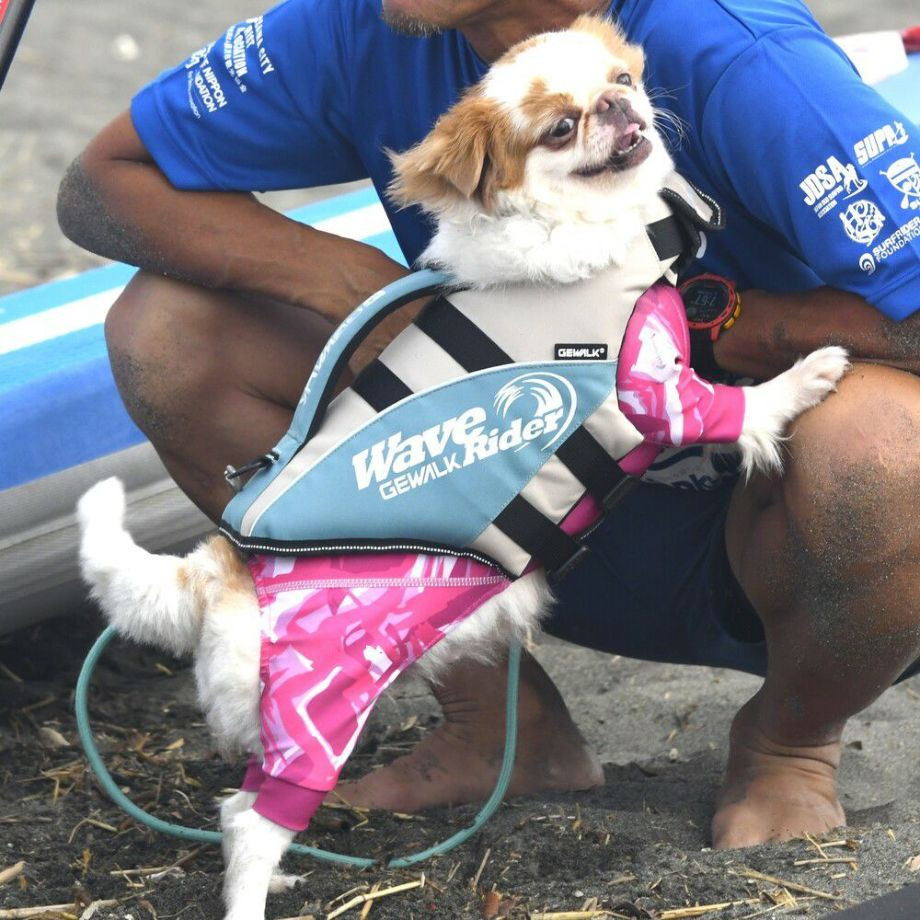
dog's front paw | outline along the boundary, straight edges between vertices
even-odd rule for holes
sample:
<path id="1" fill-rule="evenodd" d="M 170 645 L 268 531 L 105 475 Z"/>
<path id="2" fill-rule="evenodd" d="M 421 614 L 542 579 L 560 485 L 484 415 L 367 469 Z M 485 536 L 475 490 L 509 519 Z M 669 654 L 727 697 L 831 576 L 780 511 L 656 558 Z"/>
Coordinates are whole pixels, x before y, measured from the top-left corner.
<path id="1" fill-rule="evenodd" d="M 756 470 L 774 476 L 782 471 L 782 455 L 780 450 L 787 424 L 803 412 L 817 405 L 832 391 L 849 366 L 847 351 L 834 345 L 816 350 L 795 363 L 793 367 L 774 378 L 754 387 L 745 387 L 745 413 L 742 432 L 738 442 L 742 453 L 741 471 L 746 479 Z"/>
<path id="2" fill-rule="evenodd" d="M 111 477 L 93 485 L 79 500 L 77 506 L 77 517 L 82 529 L 85 531 L 92 526 L 98 524 L 122 526 L 125 512 L 125 494 L 122 482 L 116 477 Z"/>
<path id="3" fill-rule="evenodd" d="M 845 349 L 837 346 L 828 346 L 816 350 L 798 361 L 788 372 L 790 385 L 794 391 L 795 415 L 820 403 L 836 386 L 849 367 L 848 355 Z"/>

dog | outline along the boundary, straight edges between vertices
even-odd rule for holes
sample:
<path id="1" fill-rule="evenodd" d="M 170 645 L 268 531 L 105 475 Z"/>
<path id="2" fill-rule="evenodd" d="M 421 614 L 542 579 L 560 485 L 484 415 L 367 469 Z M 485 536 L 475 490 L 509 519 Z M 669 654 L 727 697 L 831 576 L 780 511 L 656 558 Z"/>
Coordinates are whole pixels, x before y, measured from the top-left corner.
<path id="1" fill-rule="evenodd" d="M 224 835 L 226 920 L 263 918 L 267 893 L 294 885 L 298 878 L 278 873 L 281 856 L 337 777 L 378 694 L 415 659 L 429 677 L 460 655 L 489 659 L 539 621 L 552 602 L 545 574 L 536 568 L 513 582 L 478 562 L 419 555 L 397 570 L 386 555 L 298 560 L 258 557 L 247 564 L 224 537 L 212 537 L 184 558 L 151 555 L 136 545 L 124 527 L 124 493 L 117 479 L 95 485 L 79 502 L 81 572 L 110 622 L 122 636 L 194 658 L 199 700 L 220 750 L 227 756 L 243 751 L 264 759 L 252 763 L 241 791 L 222 802 L 220 818 Z M 634 237 L 645 232 L 648 209 L 673 166 L 642 83 L 643 56 L 609 22 L 582 16 L 567 30 L 535 36 L 510 49 L 413 149 L 392 155 L 395 178 L 389 194 L 399 205 L 419 204 L 437 223 L 422 263 L 446 269 L 469 288 L 499 292 L 513 284 L 566 286 L 618 267 Z M 743 418 L 738 439 L 744 473 L 779 471 L 784 425 L 827 395 L 847 368 L 846 353 L 837 348 L 820 349 L 766 384 L 743 388 L 715 388 L 695 378 L 686 366 L 686 343 L 662 326 L 648 339 L 652 314 L 642 316 L 633 370 L 642 364 L 642 343 L 654 340 L 660 379 L 646 375 L 647 385 L 668 388 L 674 365 L 706 398 L 729 389 Z M 281 600 L 292 583 L 314 585 L 317 605 L 294 627 Z M 290 698 L 282 700 L 268 689 L 266 642 L 273 653 Z M 286 737 L 291 724 L 271 706 L 296 710 L 309 729 L 306 741 Z M 674 441 L 674 419 L 644 428 L 656 446 Z M 386 586 L 414 599 L 396 615 L 379 605 L 394 602 Z M 638 389 L 623 401 L 638 420 L 648 406 Z M 331 648 L 335 666 L 321 664 Z M 298 630 L 294 641 L 283 629 Z"/>

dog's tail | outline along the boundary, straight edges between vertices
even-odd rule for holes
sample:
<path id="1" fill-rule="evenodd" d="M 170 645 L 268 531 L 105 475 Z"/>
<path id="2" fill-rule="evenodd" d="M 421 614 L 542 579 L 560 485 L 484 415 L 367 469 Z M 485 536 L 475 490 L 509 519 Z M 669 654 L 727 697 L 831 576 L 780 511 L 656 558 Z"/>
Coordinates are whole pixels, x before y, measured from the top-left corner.
<path id="1" fill-rule="evenodd" d="M 124 527 L 125 501 L 124 489 L 119 479 L 111 478 L 97 484 L 82 496 L 76 509 L 81 530 L 80 561 L 83 578 L 89 586 L 91 595 L 100 605 L 106 617 L 120 634 L 135 641 L 156 646 L 178 655 L 190 653 L 197 644 L 200 631 L 202 598 L 200 577 L 195 577 L 193 554 L 186 559 L 152 554 L 138 546 Z"/>

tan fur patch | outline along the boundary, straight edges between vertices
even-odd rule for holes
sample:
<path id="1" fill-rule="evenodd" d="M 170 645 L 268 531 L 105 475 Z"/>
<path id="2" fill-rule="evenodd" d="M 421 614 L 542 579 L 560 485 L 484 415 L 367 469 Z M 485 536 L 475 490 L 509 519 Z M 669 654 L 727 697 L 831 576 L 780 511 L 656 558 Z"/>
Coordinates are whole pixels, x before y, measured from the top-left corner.
<path id="1" fill-rule="evenodd" d="M 613 55 L 624 62 L 628 71 L 636 80 L 640 79 L 644 69 L 644 54 L 640 46 L 628 43 L 620 30 L 611 20 L 588 14 L 578 17 L 570 27 L 598 38 Z"/>
<path id="2" fill-rule="evenodd" d="M 223 536 L 213 536 L 206 540 L 177 567 L 177 582 L 182 591 L 191 593 L 201 617 L 217 598 L 224 600 L 231 594 L 238 595 L 241 600 L 251 601 L 253 596 L 253 583 L 248 568 L 232 545 Z"/>
<path id="3" fill-rule="evenodd" d="M 221 572 L 221 580 L 228 589 L 252 592 L 252 578 L 248 567 L 230 542 L 221 536 L 214 536 L 208 539 L 208 547 Z"/>
<path id="4" fill-rule="evenodd" d="M 495 101 L 485 98 L 475 87 L 440 118 L 427 137 L 403 154 L 390 153 L 395 175 L 388 189 L 390 199 L 401 205 L 420 203 L 436 209 L 459 199 L 477 197 L 488 211 L 496 190 L 521 184 L 528 147 L 514 132 L 509 116 L 502 112 Z"/>
<path id="5" fill-rule="evenodd" d="M 478 86 L 472 88 L 440 118 L 428 136 L 404 153 L 388 152 L 394 167 L 394 178 L 388 188 L 388 197 L 401 207 L 419 203 L 435 212 L 461 200 L 476 198 L 488 212 L 499 190 L 518 187 L 523 180 L 527 155 L 543 133 L 565 115 L 581 117 L 581 110 L 569 93 L 550 92 L 542 79 L 534 79 L 521 104 L 521 111 L 534 130 L 527 136 L 516 128 L 509 113 L 504 112 L 498 102 L 485 97 Z M 583 15 L 576 19 L 572 27 L 597 38 L 637 81 L 641 80 L 644 58 L 641 48 L 627 42 L 614 24 L 597 16 Z M 544 35 L 519 42 L 492 66 L 507 66 L 519 55 L 547 39 Z M 621 71 L 615 68 L 610 77 L 612 84 Z"/>
<path id="6" fill-rule="evenodd" d="M 543 79 L 538 78 L 533 80 L 521 103 L 521 110 L 525 117 L 537 127 L 538 131 L 534 141 L 538 139 L 539 135 L 550 128 L 561 118 L 566 115 L 578 118 L 581 114 L 581 108 L 575 104 L 574 98 L 569 93 L 548 91 L 546 84 Z"/>

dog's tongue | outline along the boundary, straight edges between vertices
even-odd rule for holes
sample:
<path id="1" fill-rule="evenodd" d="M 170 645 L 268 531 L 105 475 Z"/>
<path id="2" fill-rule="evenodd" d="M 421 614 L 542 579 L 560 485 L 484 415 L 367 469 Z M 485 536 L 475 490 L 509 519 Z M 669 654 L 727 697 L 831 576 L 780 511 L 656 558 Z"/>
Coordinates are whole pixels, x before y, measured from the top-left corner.
<path id="1" fill-rule="evenodd" d="M 642 126 L 634 122 L 627 125 L 618 138 L 615 145 L 617 151 L 624 151 L 630 148 L 636 141 Z"/>

